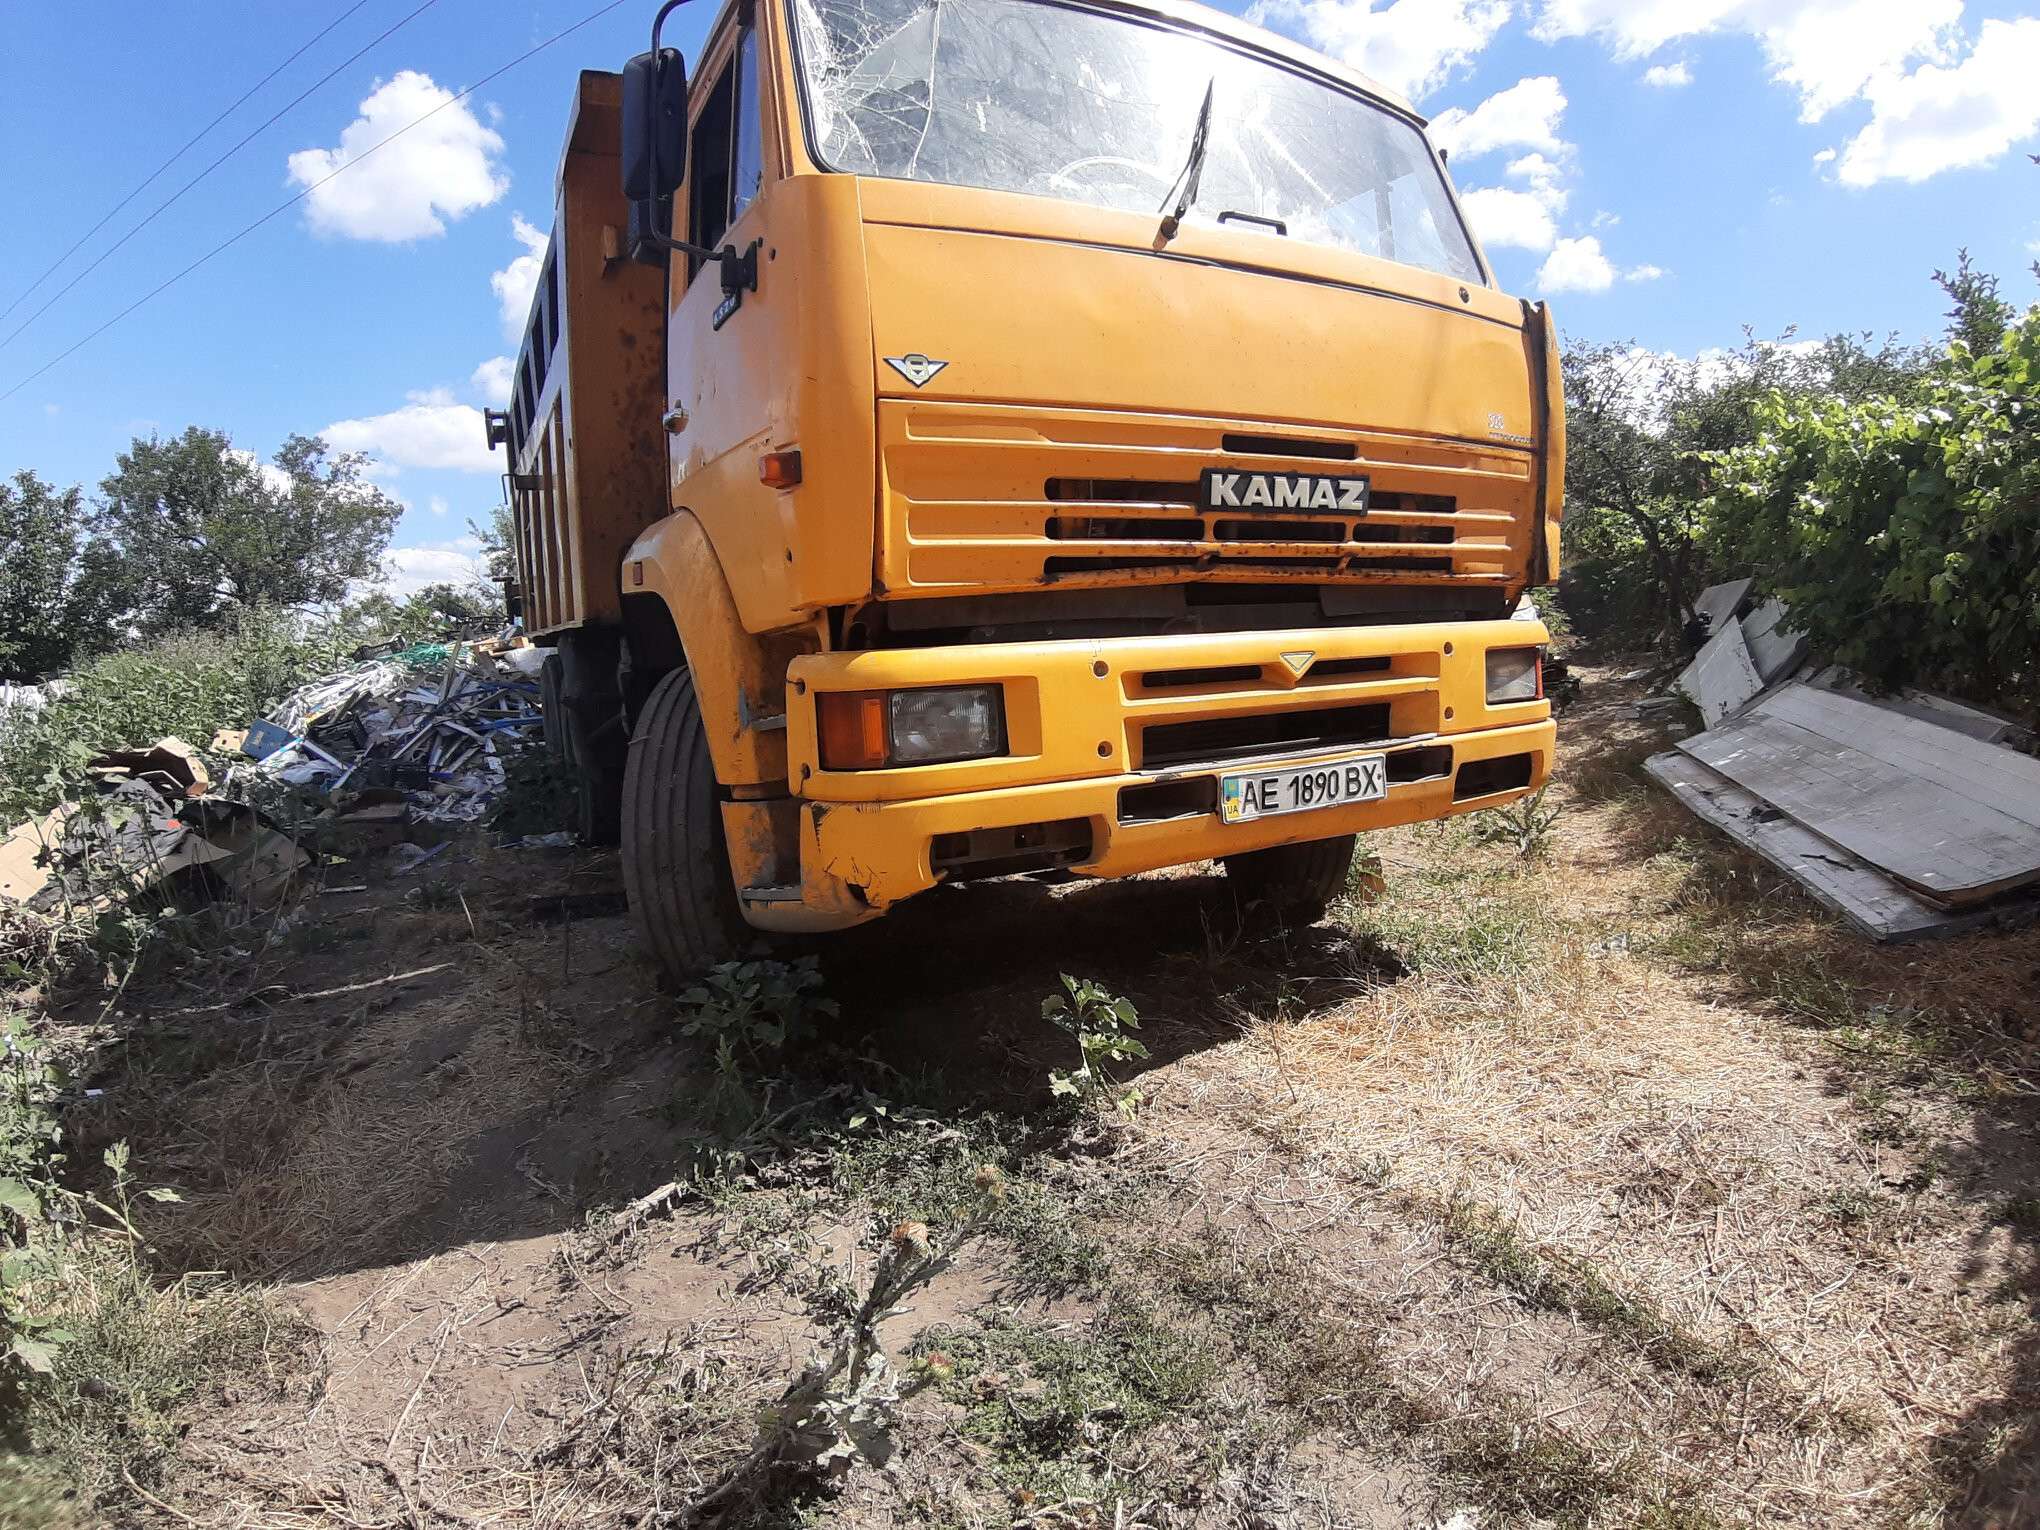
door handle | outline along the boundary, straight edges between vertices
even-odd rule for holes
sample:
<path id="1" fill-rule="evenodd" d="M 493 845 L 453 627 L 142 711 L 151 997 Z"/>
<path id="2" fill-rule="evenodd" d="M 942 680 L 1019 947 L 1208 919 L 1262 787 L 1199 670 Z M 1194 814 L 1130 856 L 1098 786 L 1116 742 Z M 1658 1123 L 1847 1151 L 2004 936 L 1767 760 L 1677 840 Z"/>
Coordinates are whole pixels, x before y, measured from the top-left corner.
<path id="1" fill-rule="evenodd" d="M 685 407 L 676 402 L 671 409 L 662 415 L 661 424 L 667 433 L 677 435 L 684 431 L 689 421 L 689 415 Z"/>

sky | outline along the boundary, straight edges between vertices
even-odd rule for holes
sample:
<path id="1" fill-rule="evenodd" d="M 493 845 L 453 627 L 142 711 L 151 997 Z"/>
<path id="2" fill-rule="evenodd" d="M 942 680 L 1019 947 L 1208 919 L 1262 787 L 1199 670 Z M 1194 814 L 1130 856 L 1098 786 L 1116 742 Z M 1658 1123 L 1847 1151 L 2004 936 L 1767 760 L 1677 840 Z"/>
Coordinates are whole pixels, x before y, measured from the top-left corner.
<path id="1" fill-rule="evenodd" d="M 94 488 L 134 437 L 208 425 L 265 458 L 293 431 L 372 456 L 376 480 L 406 506 L 389 569 L 399 590 L 466 573 L 476 548 L 467 526 L 497 504 L 502 461 L 485 450 L 480 409 L 500 402 L 541 254 L 575 71 L 614 67 L 645 46 L 654 0 L 106 0 L 96 5 L 0 0 L 0 309 L 0 468 Z M 1565 334 L 1691 355 L 1758 336 L 1856 331 L 1936 336 L 1945 304 L 1929 278 L 1964 246 L 2022 302 L 2040 297 L 2029 268 L 2040 242 L 2040 10 L 2033 0 L 1229 0 L 1227 7 L 1333 55 L 1406 94 L 1429 117 L 1505 290 L 1551 301 Z M 695 0 L 669 22 L 667 36 L 693 56 L 715 1 Z M 266 214 L 246 236 L 151 298 L 154 289 Z M 432 117 L 357 165 L 361 150 L 436 107 Z M 167 156 L 203 135 L 151 183 Z"/>

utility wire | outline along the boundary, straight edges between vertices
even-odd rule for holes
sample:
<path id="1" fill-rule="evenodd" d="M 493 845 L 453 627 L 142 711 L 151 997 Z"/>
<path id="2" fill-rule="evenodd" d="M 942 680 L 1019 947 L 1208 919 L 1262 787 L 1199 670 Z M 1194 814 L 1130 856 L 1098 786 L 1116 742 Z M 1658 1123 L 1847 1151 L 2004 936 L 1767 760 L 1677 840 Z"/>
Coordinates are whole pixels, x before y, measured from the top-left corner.
<path id="1" fill-rule="evenodd" d="M 2 351 L 26 328 L 177 201 L 304 100 L 432 6 L 438 0 L 424 1 L 287 103 L 225 151 L 101 253 L 0 341 Z"/>
<path id="2" fill-rule="evenodd" d="M 4 320 L 109 222 L 199 142 L 289 66 L 367 4 L 369 0 L 355 0 L 354 4 L 285 58 L 189 139 L 105 214 L 0 312 L 0 320 Z"/>
<path id="3" fill-rule="evenodd" d="M 513 59 L 371 146 L 364 152 L 282 202 L 168 278 L 2 394 L 0 400 L 2 404 L 173 285 L 306 198 L 310 194 L 439 113 L 461 101 L 513 69 L 626 3 L 626 0 L 613 0 Z"/>

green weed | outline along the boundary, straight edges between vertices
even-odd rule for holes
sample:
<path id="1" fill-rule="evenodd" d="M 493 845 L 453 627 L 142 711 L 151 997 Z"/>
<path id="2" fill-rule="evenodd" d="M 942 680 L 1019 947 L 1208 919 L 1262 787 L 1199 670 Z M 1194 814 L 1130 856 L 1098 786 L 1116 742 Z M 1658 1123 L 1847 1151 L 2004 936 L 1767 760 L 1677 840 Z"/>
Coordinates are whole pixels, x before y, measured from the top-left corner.
<path id="1" fill-rule="evenodd" d="M 1562 806 L 1556 803 L 1546 806 L 1547 787 L 1508 806 L 1479 813 L 1474 818 L 1475 832 L 1482 842 L 1512 846 L 1525 859 L 1540 857 L 1548 850 L 1554 828 L 1563 812 Z"/>
<path id="2" fill-rule="evenodd" d="M 1080 1064 L 1073 1072 L 1052 1071 L 1049 1077 L 1052 1093 L 1090 1107 L 1110 1106 L 1129 1122 L 1136 1117 L 1143 1096 L 1135 1086 L 1118 1083 L 1110 1066 L 1149 1058 L 1148 1048 L 1127 1032 L 1138 1029 L 1138 1013 L 1130 1001 L 1112 994 L 1094 982 L 1062 974 L 1063 992 L 1044 999 L 1041 1015 L 1077 1039 Z"/>
<path id="3" fill-rule="evenodd" d="M 975 1329 L 939 1331 L 916 1344 L 917 1368 L 963 1410 L 960 1433 L 991 1451 L 998 1479 L 1022 1504 L 1104 1499 L 1114 1485 L 1117 1447 L 1171 1418 L 1194 1411 L 1215 1385 L 1220 1373 L 1214 1354 L 1193 1325 L 1120 1293 L 1097 1315 L 1083 1324 L 1042 1324 L 1002 1315 Z"/>

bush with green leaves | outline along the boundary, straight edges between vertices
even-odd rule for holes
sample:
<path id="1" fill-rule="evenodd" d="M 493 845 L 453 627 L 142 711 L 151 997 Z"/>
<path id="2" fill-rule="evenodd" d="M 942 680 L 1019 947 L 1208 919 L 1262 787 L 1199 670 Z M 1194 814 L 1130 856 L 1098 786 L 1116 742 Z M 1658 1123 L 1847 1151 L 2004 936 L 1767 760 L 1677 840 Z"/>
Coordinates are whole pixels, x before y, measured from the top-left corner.
<path id="1" fill-rule="evenodd" d="M 39 711 L 0 725 L 0 814 L 8 823 L 52 808 L 72 793 L 89 756 L 110 748 L 145 746 L 171 734 L 203 748 L 219 728 L 245 726 L 299 685 L 343 664 L 337 635 L 312 631 L 288 612 L 263 607 L 243 614 L 227 631 L 170 638 L 153 645 L 105 655 L 67 677 L 67 694 Z"/>
<path id="2" fill-rule="evenodd" d="M 1854 404 L 1831 398 L 1775 395 L 1764 404 L 1755 443 L 1713 456 L 1717 486 L 1709 504 L 1710 540 L 1717 560 L 1753 573 L 1764 590 L 1783 597 L 1814 646 L 1887 688 L 1917 683 L 2040 714 L 2040 305 L 2007 327 L 1995 345 L 1979 348 L 1959 339 L 1920 384 L 1903 396 L 1879 396 Z"/>
<path id="3" fill-rule="evenodd" d="M 1073 1036 L 1079 1045 L 1080 1064 L 1073 1072 L 1051 1071 L 1050 1082 L 1053 1094 L 1093 1106 L 1108 1104 L 1129 1122 L 1135 1117 L 1143 1097 L 1137 1088 L 1117 1082 L 1108 1065 L 1149 1058 L 1148 1048 L 1128 1032 L 1139 1028 L 1138 1014 L 1130 1000 L 1114 995 L 1093 981 L 1061 974 L 1064 992 L 1050 995 L 1042 1005 L 1042 1016 Z"/>

